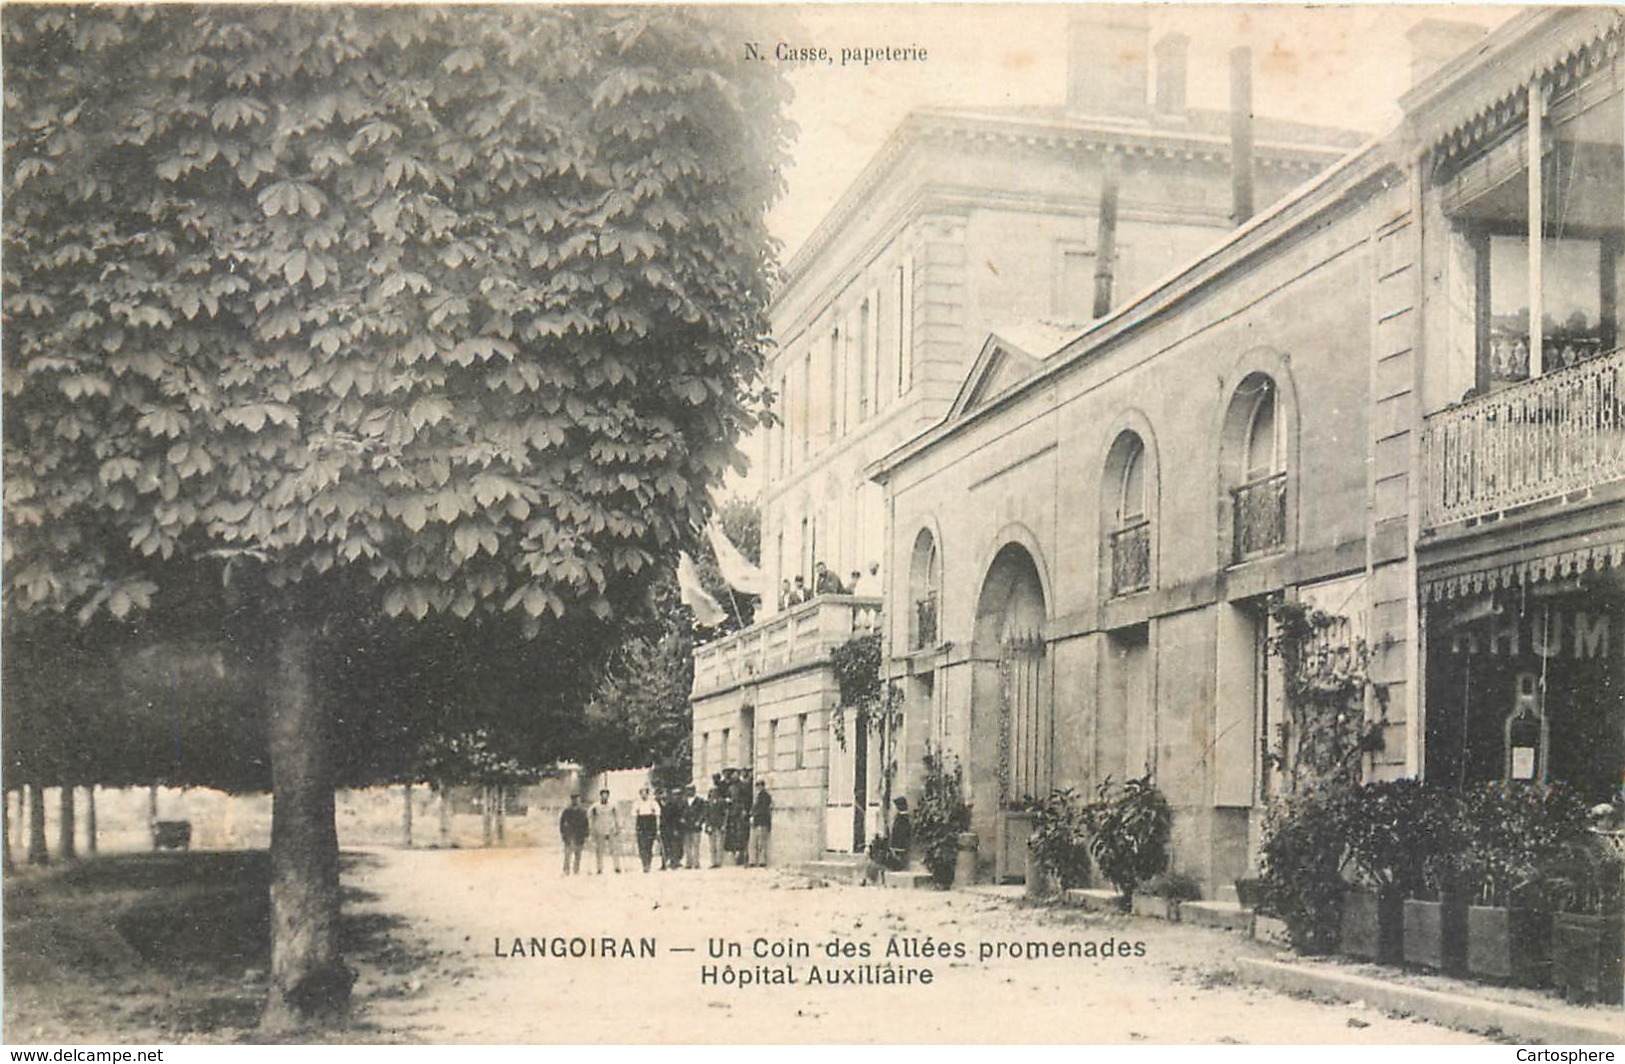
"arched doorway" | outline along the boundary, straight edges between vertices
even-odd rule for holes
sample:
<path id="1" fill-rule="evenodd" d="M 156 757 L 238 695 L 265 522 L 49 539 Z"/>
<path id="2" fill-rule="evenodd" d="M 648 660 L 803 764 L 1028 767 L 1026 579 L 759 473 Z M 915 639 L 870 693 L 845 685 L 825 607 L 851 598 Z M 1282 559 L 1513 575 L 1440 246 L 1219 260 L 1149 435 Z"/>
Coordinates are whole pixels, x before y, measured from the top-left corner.
<path id="1" fill-rule="evenodd" d="M 1011 543 L 1000 550 L 989 567 L 978 602 L 974 641 L 978 672 L 973 713 L 976 724 L 972 765 L 983 786 L 996 791 L 996 804 L 978 795 L 978 804 L 994 805 L 995 875 L 1001 881 L 1025 878 L 1025 846 L 1034 802 L 1047 796 L 1053 787 L 1054 719 L 1046 638 L 1046 606 L 1042 583 L 1033 557 L 1022 545 Z"/>

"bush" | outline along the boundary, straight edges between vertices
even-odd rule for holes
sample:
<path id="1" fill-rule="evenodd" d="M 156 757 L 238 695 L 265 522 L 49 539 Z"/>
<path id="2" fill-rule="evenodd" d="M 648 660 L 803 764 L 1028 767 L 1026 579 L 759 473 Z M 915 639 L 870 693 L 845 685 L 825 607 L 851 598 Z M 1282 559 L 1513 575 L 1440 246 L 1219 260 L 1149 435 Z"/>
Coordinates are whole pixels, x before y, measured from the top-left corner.
<path id="1" fill-rule="evenodd" d="M 945 755 L 934 751 L 928 744 L 924 759 L 925 766 L 923 793 L 913 820 L 914 838 L 926 867 L 940 887 L 947 888 L 953 884 L 958 848 L 958 836 L 969 830 L 971 809 L 963 800 L 962 770 L 956 760 L 951 771 L 947 768 Z"/>
<path id="2" fill-rule="evenodd" d="M 1430 854 L 1436 849 L 1428 831 L 1441 819 L 1437 811 L 1439 803 L 1432 789 L 1413 779 L 1365 784 L 1351 792 L 1341 821 L 1348 859 L 1368 887 L 1383 895 L 1417 896 L 1424 887 L 1424 872 Z"/>
<path id="3" fill-rule="evenodd" d="M 1469 790 L 1463 798 L 1465 846 L 1463 869 L 1465 886 L 1485 905 L 1545 907 L 1549 873 L 1557 866 L 1567 844 L 1586 837 L 1586 810 L 1578 795 L 1564 784 L 1485 783 Z"/>
<path id="4" fill-rule="evenodd" d="M 1099 802 L 1088 810 L 1092 837 L 1090 853 L 1102 875 L 1126 897 L 1131 897 L 1139 884 L 1166 870 L 1169 862 L 1168 848 L 1172 824 L 1172 810 L 1164 797 L 1147 776 L 1127 781 L 1118 788 L 1109 778 L 1098 787 Z"/>
<path id="5" fill-rule="evenodd" d="M 1030 842 L 1030 853 L 1041 869 L 1057 878 L 1062 889 L 1088 886 L 1091 867 L 1090 849 L 1091 839 L 1091 823 L 1090 808 L 1082 803 L 1073 789 L 1058 789 L 1036 808 L 1033 833 Z"/>
<path id="6" fill-rule="evenodd" d="M 1150 878 L 1144 885 L 1142 893 L 1150 896 L 1163 898 L 1173 901 L 1199 901 L 1202 895 L 1200 882 L 1193 876 L 1183 873 L 1164 872 Z"/>
<path id="7" fill-rule="evenodd" d="M 1261 853 L 1263 906 L 1286 923 L 1289 942 L 1296 951 L 1309 954 L 1331 953 L 1338 945 L 1345 882 L 1341 873 L 1346 859 L 1345 822 L 1348 795 L 1339 787 L 1307 790 L 1272 804 L 1266 815 Z"/>

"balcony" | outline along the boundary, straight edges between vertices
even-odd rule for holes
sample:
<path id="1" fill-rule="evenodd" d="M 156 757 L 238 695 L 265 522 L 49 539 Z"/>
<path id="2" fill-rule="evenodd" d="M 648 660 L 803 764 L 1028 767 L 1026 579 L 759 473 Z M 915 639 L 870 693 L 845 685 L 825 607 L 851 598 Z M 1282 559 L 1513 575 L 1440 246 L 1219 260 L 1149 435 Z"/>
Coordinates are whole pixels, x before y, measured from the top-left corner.
<path id="1" fill-rule="evenodd" d="M 695 648 L 693 694 L 699 696 L 753 681 L 792 666 L 826 660 L 831 650 L 858 634 L 879 629 L 882 600 L 845 595 L 826 595 L 792 607 L 731 636 Z"/>
<path id="2" fill-rule="evenodd" d="M 1284 472 L 1257 479 L 1232 490 L 1233 536 L 1233 563 L 1240 563 L 1280 551 L 1286 543 L 1286 476 Z"/>
<path id="3" fill-rule="evenodd" d="M 915 602 L 915 627 L 910 646 L 912 650 L 926 649 L 935 646 L 938 641 L 938 603 L 935 591 L 927 593 Z"/>
<path id="4" fill-rule="evenodd" d="M 1140 522 L 1110 533 L 1111 565 L 1111 595 L 1115 597 L 1146 590 L 1150 585 L 1150 521 Z"/>
<path id="5" fill-rule="evenodd" d="M 1625 349 L 1618 350 L 1505 388 L 1433 414 L 1424 422 L 1423 449 L 1427 480 L 1423 519 L 1429 529 L 1501 513 L 1510 509 L 1557 498 L 1625 477 Z"/>

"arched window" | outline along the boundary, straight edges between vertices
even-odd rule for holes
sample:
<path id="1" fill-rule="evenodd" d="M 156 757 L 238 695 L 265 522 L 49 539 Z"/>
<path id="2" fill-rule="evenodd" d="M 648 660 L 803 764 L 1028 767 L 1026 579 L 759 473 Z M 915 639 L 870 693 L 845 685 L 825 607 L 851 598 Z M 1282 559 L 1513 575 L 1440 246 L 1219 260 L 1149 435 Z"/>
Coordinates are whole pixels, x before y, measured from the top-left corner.
<path id="1" fill-rule="evenodd" d="M 935 647 L 939 641 L 939 625 L 938 621 L 940 566 L 935 538 L 929 530 L 923 528 L 917 535 L 911 557 L 909 579 L 910 627 L 909 648 L 913 650 Z"/>
<path id="2" fill-rule="evenodd" d="M 1103 481 L 1102 511 L 1106 527 L 1109 596 L 1116 597 L 1146 590 L 1151 586 L 1152 529 L 1151 512 L 1154 472 L 1144 440 L 1134 431 L 1126 430 L 1119 434 L 1109 451 Z"/>
<path id="3" fill-rule="evenodd" d="M 1285 547 L 1287 525 L 1285 444 L 1278 388 L 1268 374 L 1253 373 L 1243 380 L 1234 394 L 1227 420 L 1226 445 L 1234 457 L 1227 461 L 1226 484 L 1229 494 L 1232 538 L 1231 563 L 1238 563 L 1281 551 Z"/>

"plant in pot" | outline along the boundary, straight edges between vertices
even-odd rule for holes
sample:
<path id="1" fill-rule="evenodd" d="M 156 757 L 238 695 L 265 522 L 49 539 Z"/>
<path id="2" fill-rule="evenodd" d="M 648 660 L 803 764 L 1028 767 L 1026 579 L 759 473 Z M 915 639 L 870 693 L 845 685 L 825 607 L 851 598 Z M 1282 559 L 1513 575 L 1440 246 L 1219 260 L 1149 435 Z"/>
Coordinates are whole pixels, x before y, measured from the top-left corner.
<path id="1" fill-rule="evenodd" d="M 1549 873 L 1556 867 L 1567 843 L 1585 836 L 1585 810 L 1577 795 L 1565 785 L 1522 782 L 1491 782 L 1470 789 L 1464 796 L 1466 841 L 1463 869 L 1464 885 L 1468 894 L 1466 963 L 1469 974 L 1538 988 L 1550 984 L 1551 904 L 1545 888 Z"/>
<path id="2" fill-rule="evenodd" d="M 1097 788 L 1098 802 L 1089 808 L 1090 854 L 1103 877 L 1113 885 L 1127 902 L 1140 884 L 1167 869 L 1169 861 L 1169 843 L 1172 827 L 1172 809 L 1148 776 L 1126 781 L 1120 787 L 1108 779 Z"/>
<path id="3" fill-rule="evenodd" d="M 1348 855 L 1362 889 L 1351 890 L 1343 903 L 1343 952 L 1387 964 L 1401 964 L 1403 957 L 1403 900 L 1421 891 L 1425 841 L 1422 834 L 1427 798 L 1421 782 L 1407 779 L 1362 785 L 1350 794 L 1343 825 Z"/>
<path id="4" fill-rule="evenodd" d="M 1434 786 L 1422 785 L 1414 833 L 1419 847 L 1420 883 L 1412 894 L 1403 901 L 1403 957 L 1407 963 L 1458 974 L 1466 971 L 1467 899 L 1463 886 L 1468 846 L 1464 804 L 1458 796 Z"/>
<path id="5" fill-rule="evenodd" d="M 924 757 L 924 770 L 921 796 L 912 827 L 915 846 L 937 886 L 945 890 L 954 883 L 959 835 L 970 830 L 971 807 L 963 801 L 963 772 L 956 759 L 950 768 L 947 755 L 928 744 Z"/>
<path id="6" fill-rule="evenodd" d="M 1619 1004 L 1622 1000 L 1622 876 L 1621 856 L 1601 839 L 1589 836 L 1568 841 L 1553 869 L 1550 887 L 1555 905 L 1551 945 L 1553 980 L 1570 1002 Z"/>
<path id="7" fill-rule="evenodd" d="M 1057 789 L 1035 807 L 1033 827 L 1029 841 L 1029 885 L 1038 882 L 1045 886 L 1044 893 L 1088 886 L 1091 871 L 1090 846 L 1090 819 L 1086 805 L 1073 789 Z"/>
<path id="8" fill-rule="evenodd" d="M 1348 807 L 1348 793 L 1341 785 L 1309 788 L 1273 803 L 1266 814 L 1260 858 L 1261 904 L 1285 922 L 1288 942 L 1296 952 L 1315 955 L 1333 952 L 1338 944 L 1342 909 L 1347 886 L 1342 874 L 1347 852 L 1343 820 Z"/>
<path id="9" fill-rule="evenodd" d="M 1200 882 L 1188 873 L 1164 872 L 1151 877 L 1134 894 L 1132 900 L 1132 911 L 1137 915 L 1175 921 L 1179 919 L 1180 906 L 1185 902 L 1199 900 L 1202 894 Z"/>

